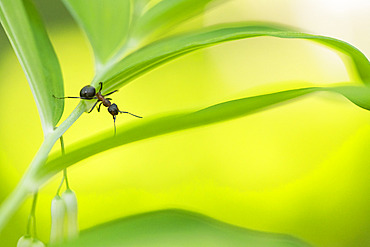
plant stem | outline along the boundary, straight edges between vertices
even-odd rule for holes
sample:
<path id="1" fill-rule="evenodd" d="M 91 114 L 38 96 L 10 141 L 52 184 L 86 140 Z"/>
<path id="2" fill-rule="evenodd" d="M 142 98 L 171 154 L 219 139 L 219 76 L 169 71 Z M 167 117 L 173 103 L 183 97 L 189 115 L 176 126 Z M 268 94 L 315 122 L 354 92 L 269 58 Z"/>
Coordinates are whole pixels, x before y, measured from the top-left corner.
<path id="1" fill-rule="evenodd" d="M 58 187 L 56 195 L 60 196 L 58 195 L 60 195 L 60 191 L 62 186 L 64 182 L 64 176 L 63 176 L 61 181 Z"/>
<path id="2" fill-rule="evenodd" d="M 74 122 L 85 112 L 87 108 L 84 102 L 80 101 L 80 102 L 77 106 L 73 111 L 61 125 L 48 135 L 45 138 L 42 144 L 31 163 L 28 169 L 16 187 L 2 204 L 0 207 L 0 233 L 8 221 L 28 196 L 32 193 L 38 191 L 39 187 L 47 181 L 37 181 L 35 178 L 35 174 L 37 173 L 41 166 L 45 164 L 48 155 L 52 148 L 55 143 Z"/>
<path id="3" fill-rule="evenodd" d="M 67 169 L 66 167 L 63 171 L 63 175 L 66 185 L 66 189 L 70 189 L 68 180 L 67 175 Z"/>
<path id="4" fill-rule="evenodd" d="M 63 180 L 64 180 L 66 184 L 66 188 L 68 189 L 70 188 L 69 185 L 67 174 L 67 169 L 66 167 L 63 171 Z M 60 139 L 61 148 L 62 156 L 66 155 L 65 154 L 65 152 L 64 141 L 63 136 L 61 136 Z"/>
<path id="5" fill-rule="evenodd" d="M 66 182 L 66 188 L 69 189 L 69 185 L 67 175 L 67 170 L 66 167 L 63 171 L 63 175 L 62 180 L 57 190 L 57 193 L 56 193 L 59 197 L 60 191 L 64 181 Z M 64 140 L 62 135 L 60 138 L 60 140 L 62 156 L 64 156 L 65 155 Z"/>
<path id="6" fill-rule="evenodd" d="M 33 238 L 37 238 L 36 227 L 36 218 L 35 214 L 37 198 L 38 194 L 38 192 L 37 191 L 34 195 L 33 201 L 30 214 L 29 217 L 27 225 L 27 234 L 28 236 L 32 236 Z M 33 228 L 33 233 L 31 233 L 31 224 Z"/>
<path id="7" fill-rule="evenodd" d="M 37 238 L 37 234 L 36 221 L 36 206 L 38 193 L 37 191 L 34 195 L 34 197 L 32 207 L 33 223 L 33 237 L 36 238 Z"/>
<path id="8" fill-rule="evenodd" d="M 18 184 L 17 186 L 10 195 L 2 204 L 0 210 L 0 232 L 11 217 L 14 213 L 15 211 L 26 198 L 28 194 L 28 192 L 24 185 Z"/>

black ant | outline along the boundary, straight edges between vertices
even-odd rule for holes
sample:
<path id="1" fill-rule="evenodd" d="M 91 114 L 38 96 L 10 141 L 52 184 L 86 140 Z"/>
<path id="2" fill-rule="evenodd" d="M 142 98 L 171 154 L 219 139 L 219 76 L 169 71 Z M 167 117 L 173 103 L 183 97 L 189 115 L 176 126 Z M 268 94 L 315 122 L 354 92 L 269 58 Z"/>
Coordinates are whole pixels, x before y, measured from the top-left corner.
<path id="1" fill-rule="evenodd" d="M 104 95 L 100 94 L 103 87 L 103 83 L 101 81 L 100 84 L 100 88 L 98 92 L 96 94 L 96 89 L 92 86 L 88 85 L 82 88 L 80 92 L 80 97 L 57 97 L 53 95 L 53 97 L 57 98 L 58 99 L 71 98 L 75 98 L 89 100 L 97 99 L 97 101 L 93 106 L 88 113 L 90 113 L 101 100 L 101 102 L 97 108 L 98 112 L 100 112 L 100 108 L 102 104 L 106 107 L 108 107 L 108 112 L 113 116 L 114 122 L 114 132 L 116 136 L 116 127 L 115 123 L 116 117 L 119 113 L 126 113 L 138 118 L 143 118 L 140 116 L 138 116 L 126 111 L 120 111 L 117 106 L 114 102 L 113 104 L 110 102 L 111 98 L 105 98 L 105 97 L 114 93 L 118 91 L 119 90 L 115 90 L 111 92 Z"/>

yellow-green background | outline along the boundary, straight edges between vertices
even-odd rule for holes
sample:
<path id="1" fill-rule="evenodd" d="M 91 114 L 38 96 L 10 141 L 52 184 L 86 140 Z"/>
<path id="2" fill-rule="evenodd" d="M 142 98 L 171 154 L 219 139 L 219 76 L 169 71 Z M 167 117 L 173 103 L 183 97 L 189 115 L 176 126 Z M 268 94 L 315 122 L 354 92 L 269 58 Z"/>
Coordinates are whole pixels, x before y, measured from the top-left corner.
<path id="1" fill-rule="evenodd" d="M 123 216 L 165 208 L 180 208 L 198 212 L 235 225 L 257 230 L 291 234 L 317 246 L 370 246 L 370 145 L 370 113 L 355 106 L 341 97 L 325 93 L 320 93 L 244 118 L 214 125 L 176 133 L 135 143 L 94 156 L 75 165 L 68 170 L 70 183 L 79 200 L 79 222 L 82 229 Z M 186 56 L 159 68 L 133 82 L 112 96 L 115 102 L 123 109 L 145 117 L 168 111 L 206 106 L 225 100 L 234 95 L 246 96 L 305 85 L 304 81 L 326 84 L 348 81 L 349 77 L 342 62 L 337 54 L 307 41 L 287 40 L 272 38 L 257 38 L 221 45 Z M 370 5 L 367 1 L 293 0 L 239 0 L 230 2 L 193 21 L 182 29 L 231 21 L 271 21 L 294 26 L 312 32 L 340 38 L 353 44 L 370 57 Z M 42 141 L 42 132 L 36 107 L 23 72 L 3 32 L 0 37 L 0 89 L 2 96 L 0 127 L 0 200 L 4 199 L 20 178 Z M 37 0 L 62 67 L 66 95 L 78 95 L 80 88 L 89 83 L 93 76 L 93 63 L 91 53 L 83 35 L 59 1 Z M 84 114 L 64 136 L 67 153 L 69 144 L 95 133 L 113 128 L 112 117 L 104 110 L 100 113 Z M 47 243 L 50 225 L 49 206 L 61 178 L 57 176 L 40 190 L 37 212 L 38 234 Z M 31 202 L 27 201 L 0 236 L 0 246 L 14 246 L 17 240 L 24 232 Z M 127 122 L 141 120 L 122 115 L 117 118 L 118 128 Z M 76 107 L 77 101 L 67 100 L 64 118 Z M 59 152 L 58 144 L 53 150 Z"/>

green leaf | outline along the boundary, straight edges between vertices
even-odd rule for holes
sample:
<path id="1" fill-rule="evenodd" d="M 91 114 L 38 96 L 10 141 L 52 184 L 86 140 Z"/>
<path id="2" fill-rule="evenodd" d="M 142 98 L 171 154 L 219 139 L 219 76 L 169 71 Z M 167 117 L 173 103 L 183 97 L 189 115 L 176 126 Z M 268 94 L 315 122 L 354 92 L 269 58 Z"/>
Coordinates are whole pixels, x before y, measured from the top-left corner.
<path id="1" fill-rule="evenodd" d="M 64 101 L 55 99 L 52 95 L 56 95 L 61 97 L 64 95 L 63 82 L 61 71 L 58 60 L 49 39 L 44 26 L 36 9 L 30 0 L 0 0 L 0 19 L 3 26 L 25 73 L 37 105 L 43 129 L 45 135 L 51 132 L 62 116 L 64 105 Z"/>
<path id="2" fill-rule="evenodd" d="M 67 167 L 75 163 L 98 153 L 123 145 L 173 132 L 216 123 L 245 116 L 277 105 L 287 101 L 313 92 L 322 91 L 327 91 L 341 94 L 355 104 L 367 110 L 370 110 L 370 88 L 362 86 L 339 86 L 327 88 L 313 87 L 290 90 L 244 98 L 229 101 L 214 105 L 197 111 L 182 113 L 171 114 L 158 117 L 146 117 L 137 121 L 133 124 L 120 127 L 116 137 L 113 136 L 112 131 L 106 132 L 82 141 L 69 147 L 69 152 L 62 157 L 58 156 L 49 159 L 45 166 L 41 168 L 37 176 L 41 180 L 47 179 Z"/>
<path id="3" fill-rule="evenodd" d="M 104 92 L 112 91 L 113 89 L 117 89 L 123 86 L 135 78 L 156 67 L 169 61 L 194 51 L 215 45 L 224 42 L 248 38 L 264 36 L 269 36 L 283 38 L 305 39 L 314 41 L 332 48 L 349 56 L 354 64 L 357 73 L 362 81 L 367 84 L 370 84 L 370 64 L 368 59 L 357 49 L 351 45 L 343 41 L 328 37 L 291 31 L 284 27 L 279 27 L 270 25 L 238 24 L 229 24 L 225 25 L 207 28 L 194 33 L 184 34 L 178 36 L 172 37 L 153 43 L 134 52 L 115 65 L 104 75 L 95 79 L 92 85 L 97 86 L 99 81 L 104 81 Z"/>
<path id="4" fill-rule="evenodd" d="M 176 247 L 185 246 L 234 246 L 257 247 L 308 247 L 310 245 L 300 240 L 287 235 L 255 231 L 235 226 L 218 221 L 209 217 L 191 212 L 180 210 L 162 210 L 128 217 L 117 220 L 94 227 L 83 232 L 79 238 L 70 242 L 59 245 L 52 245 L 65 247 L 82 246 L 96 247 L 105 246 L 129 246 L 142 247 L 159 246 L 163 247 L 172 246 Z"/>
<path id="5" fill-rule="evenodd" d="M 191 18 L 200 14 L 204 11 L 207 5 L 212 2 L 215 2 L 213 6 L 216 6 L 216 3 L 221 3 L 226 1 L 224 0 L 219 1 L 209 0 L 162 0 L 157 4 L 144 13 L 137 21 L 134 28 L 132 36 L 134 40 L 135 39 L 141 40 L 148 37 L 157 37 L 162 34 L 168 31 L 172 27 L 176 26 Z"/>
<path id="6" fill-rule="evenodd" d="M 131 19 L 132 4 L 130 0 L 103 0 L 63 0 L 63 2 L 81 27 L 85 32 L 93 48 L 95 56 L 97 69 L 103 64 L 107 63 L 111 57 L 115 55 L 122 47 L 126 43 Z"/>
<path id="7" fill-rule="evenodd" d="M 349 100 L 356 105 L 364 109 L 369 110 L 370 110 L 370 88 L 366 87 L 354 87 L 356 86 L 348 87 L 342 86 L 340 87 L 333 87 L 327 88 L 327 91 L 335 92 L 341 94 L 347 98 Z"/>

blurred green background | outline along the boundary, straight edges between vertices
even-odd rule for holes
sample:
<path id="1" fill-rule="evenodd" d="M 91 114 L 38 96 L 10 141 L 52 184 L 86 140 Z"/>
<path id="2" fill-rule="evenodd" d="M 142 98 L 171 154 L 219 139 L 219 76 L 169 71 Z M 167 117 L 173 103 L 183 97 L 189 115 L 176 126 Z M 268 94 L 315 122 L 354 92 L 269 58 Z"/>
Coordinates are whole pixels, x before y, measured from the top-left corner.
<path id="1" fill-rule="evenodd" d="M 79 200 L 79 221 L 81 230 L 123 216 L 165 208 L 179 208 L 201 213 L 228 223 L 256 230 L 290 234 L 317 246 L 370 246 L 370 170 L 369 166 L 370 114 L 340 97 L 327 93 L 319 93 L 265 112 L 215 125 L 179 132 L 113 149 L 80 162 L 68 170 L 70 183 Z M 200 107 L 223 101 L 234 95 L 245 96 L 292 88 L 312 82 L 322 85 L 350 80 L 345 67 L 337 54 L 313 43 L 306 41 L 269 38 L 255 38 L 221 45 L 185 56 L 155 70 L 124 87 L 112 99 L 123 109 L 145 117 L 163 112 Z M 335 37 L 350 42 L 370 58 L 370 3 L 365 0 L 277 0 L 238 0 L 229 2 L 184 25 L 173 32 L 219 23 L 234 21 L 270 21 L 297 27 L 309 32 Z M 3 31 L 0 35 L 0 87 L 3 103 L 0 121 L 0 202 L 12 190 L 32 159 L 42 141 L 42 132 L 37 110 L 25 77 Z M 84 36 L 60 1 L 36 0 L 61 63 L 65 84 L 65 95 L 77 96 L 80 89 L 89 83 L 94 74 L 92 54 Z M 94 133 L 113 128 L 112 117 L 105 111 L 83 115 L 64 136 L 67 153 L 69 145 Z M 37 209 L 38 233 L 43 241 L 47 243 L 50 227 L 50 204 L 61 178 L 57 176 L 41 189 Z M 14 246 L 17 240 L 25 231 L 30 202 L 28 200 L 0 235 L 1 246 Z M 139 120 L 122 115 L 117 118 L 118 127 L 128 122 Z M 67 100 L 64 119 L 78 103 L 73 100 Z M 53 152 L 60 152 L 57 144 Z"/>

